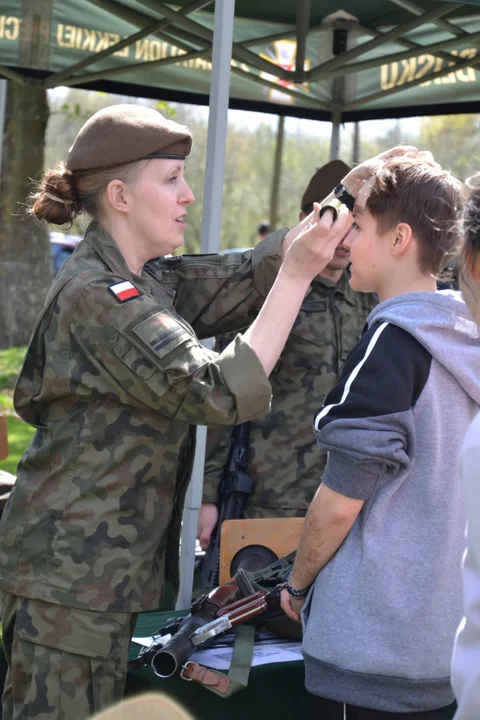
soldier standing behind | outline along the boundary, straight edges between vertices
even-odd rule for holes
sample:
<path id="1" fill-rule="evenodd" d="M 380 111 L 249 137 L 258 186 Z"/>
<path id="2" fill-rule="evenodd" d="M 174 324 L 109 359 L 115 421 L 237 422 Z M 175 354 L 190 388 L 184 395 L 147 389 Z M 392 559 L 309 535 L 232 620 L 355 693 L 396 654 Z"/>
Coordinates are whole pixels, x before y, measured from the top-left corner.
<path id="1" fill-rule="evenodd" d="M 178 577 L 178 542 L 184 498 L 191 472 L 193 452 L 192 425 L 242 423 L 268 411 L 271 393 L 267 377 L 276 362 L 314 274 L 326 266 L 351 223 L 351 214 L 344 205 L 335 224 L 330 216 L 318 220 L 318 206 L 313 217 L 293 231 L 279 231 L 252 251 L 223 258 L 217 255 L 158 258 L 182 247 L 187 209 L 195 199 L 184 177 L 184 162 L 193 141 L 188 129 L 143 106 L 117 105 L 98 112 L 84 124 L 70 150 L 67 163 L 46 172 L 31 210 L 37 217 L 60 225 L 72 221 L 80 211 L 94 217 L 77 249 L 60 270 L 37 321 L 15 391 L 14 402 L 19 416 L 37 428 L 34 439 L 19 463 L 16 482 L 1 521 L 0 568 L 4 652 L 9 666 L 3 698 L 3 720 L 20 719 L 80 720 L 122 698 L 129 644 L 138 611 L 159 607 L 165 576 L 175 584 Z M 220 356 L 204 348 L 197 339 L 250 324 L 252 310 L 263 306 L 257 318 Z"/>
<path id="2" fill-rule="evenodd" d="M 244 513 L 245 518 L 300 517 L 305 515 L 326 464 L 326 454 L 317 447 L 312 431 L 312 421 L 318 405 L 336 384 L 343 362 L 359 338 L 368 315 L 377 302 L 373 295 L 355 292 L 350 289 L 348 268 L 350 253 L 340 242 L 330 263 L 312 281 L 310 291 L 304 301 L 280 358 L 271 374 L 272 398 L 271 412 L 267 416 L 250 422 L 248 462 L 248 473 L 254 481 L 254 489 Z M 231 428 L 209 428 L 204 480 L 203 503 L 199 519 L 199 538 L 202 548 L 206 549 L 217 520 L 217 502 L 219 485 L 230 447 Z M 340 160 L 333 160 L 318 170 L 311 179 L 302 198 L 300 220 L 312 211 L 314 203 L 324 199 L 351 169 Z M 230 337 L 220 337 L 215 348 L 220 350 L 228 344 Z"/>

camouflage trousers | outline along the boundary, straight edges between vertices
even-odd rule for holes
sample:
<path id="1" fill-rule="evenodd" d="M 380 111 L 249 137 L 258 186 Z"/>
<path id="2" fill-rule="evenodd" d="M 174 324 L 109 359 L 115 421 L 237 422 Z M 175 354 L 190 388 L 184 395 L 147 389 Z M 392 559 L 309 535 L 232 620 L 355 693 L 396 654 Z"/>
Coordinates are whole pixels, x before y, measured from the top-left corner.
<path id="1" fill-rule="evenodd" d="M 3 647 L 8 666 L 3 697 L 3 720 L 82 720 L 123 698 L 127 668 L 128 650 L 136 616 L 126 613 L 109 613 L 81 610 L 11 595 L 3 595 Z"/>
<path id="2" fill-rule="evenodd" d="M 248 505 L 245 510 L 242 517 L 246 519 L 259 519 L 282 518 L 290 518 L 305 517 L 307 510 L 292 508 L 281 508 L 283 507 L 274 508 Z"/>

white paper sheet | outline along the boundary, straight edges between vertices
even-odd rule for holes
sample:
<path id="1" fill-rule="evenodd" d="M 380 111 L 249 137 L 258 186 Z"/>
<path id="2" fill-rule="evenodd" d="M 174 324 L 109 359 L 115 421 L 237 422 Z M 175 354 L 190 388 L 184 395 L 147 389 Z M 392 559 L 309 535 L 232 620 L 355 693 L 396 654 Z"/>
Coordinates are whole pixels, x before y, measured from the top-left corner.
<path id="1" fill-rule="evenodd" d="M 297 661 L 303 661 L 300 641 L 288 641 L 275 638 L 255 642 L 251 667 L 274 663 Z M 196 650 L 189 659 L 202 665 L 219 670 L 229 670 L 233 653 L 233 638 L 231 643 L 226 642 L 224 646 L 219 638 L 219 645 L 203 650 Z M 148 648 L 155 642 L 159 643 L 159 637 L 150 636 L 146 637 L 132 637 L 132 642 Z M 164 644 L 170 639 L 172 635 L 167 635 L 162 638 Z"/>
<path id="2" fill-rule="evenodd" d="M 160 638 L 155 636 L 149 636 L 147 637 L 133 637 L 132 642 L 148 648 L 155 642 L 158 643 L 160 642 Z M 173 637 L 169 634 L 162 636 L 162 644 L 164 644 Z"/>
<path id="3" fill-rule="evenodd" d="M 273 663 L 297 661 L 303 661 L 301 649 L 301 642 L 296 642 L 281 640 L 270 641 L 255 643 L 252 662 L 252 667 Z M 214 647 L 208 649 L 195 651 L 189 659 L 202 665 L 219 670 L 229 670 L 233 653 L 233 647 Z"/>

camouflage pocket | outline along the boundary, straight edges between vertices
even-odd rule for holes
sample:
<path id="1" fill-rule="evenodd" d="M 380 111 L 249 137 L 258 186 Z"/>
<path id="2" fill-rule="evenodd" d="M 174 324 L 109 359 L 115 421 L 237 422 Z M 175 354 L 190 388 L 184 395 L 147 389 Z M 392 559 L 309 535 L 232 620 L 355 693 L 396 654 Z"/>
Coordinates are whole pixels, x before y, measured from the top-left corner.
<path id="1" fill-rule="evenodd" d="M 187 343 L 190 345 L 199 345 L 191 329 L 182 323 L 167 310 L 164 310 L 146 318 L 140 322 L 136 322 L 131 325 L 131 332 L 160 359 L 167 357 L 170 353 Z"/>
<path id="2" fill-rule="evenodd" d="M 49 717 L 61 720 L 81 720 L 120 700 L 123 694 L 127 668 L 128 648 L 132 630 L 131 615 L 126 613 L 111 614 L 79 610 L 49 603 L 10 596 L 14 601 L 14 637 L 11 646 L 11 685 L 15 702 L 15 717 L 27 717 L 33 720 Z"/>
<path id="3" fill-rule="evenodd" d="M 143 387 L 148 389 L 157 397 L 163 397 L 173 386 L 182 393 L 186 391 L 182 384 L 188 384 L 190 377 L 201 367 L 211 360 L 211 355 L 199 342 L 189 326 L 166 310 L 152 315 L 142 316 L 131 323 L 115 338 L 110 347 L 113 353 L 134 376 L 141 379 Z M 169 415 L 176 415 L 183 398 L 181 393 L 178 397 L 172 398 L 172 407 L 166 408 Z M 139 386 L 138 393 L 143 390 Z"/>
<path id="4" fill-rule="evenodd" d="M 121 651 L 123 637 L 130 632 L 130 613 L 118 613 L 114 614 L 81 610 L 36 600 L 22 599 L 18 603 L 16 622 L 16 632 L 19 638 L 46 647 L 101 660 L 108 661 L 116 659 Z"/>
<path id="5" fill-rule="evenodd" d="M 117 336 L 113 350 L 114 354 L 126 365 L 128 369 L 133 371 L 139 377 L 146 382 L 155 374 L 158 370 L 149 358 L 145 358 L 139 350 L 126 338 L 122 336 Z"/>

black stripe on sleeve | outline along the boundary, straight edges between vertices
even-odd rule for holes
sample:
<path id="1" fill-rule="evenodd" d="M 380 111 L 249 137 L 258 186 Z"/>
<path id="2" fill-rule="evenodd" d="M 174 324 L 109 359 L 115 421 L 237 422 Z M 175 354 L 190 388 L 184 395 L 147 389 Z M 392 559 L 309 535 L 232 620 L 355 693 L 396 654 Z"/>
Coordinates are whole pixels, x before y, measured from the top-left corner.
<path id="1" fill-rule="evenodd" d="M 315 415 L 315 429 L 319 430 L 331 421 L 343 418 L 359 418 L 374 417 L 406 411 L 414 407 L 427 381 L 430 372 L 431 356 L 427 349 L 407 331 L 391 323 L 385 322 L 376 324 L 364 333 L 346 360 L 339 382 L 327 396 L 323 408 Z"/>

